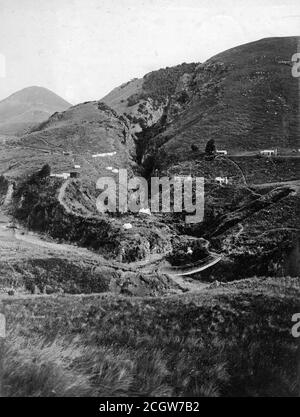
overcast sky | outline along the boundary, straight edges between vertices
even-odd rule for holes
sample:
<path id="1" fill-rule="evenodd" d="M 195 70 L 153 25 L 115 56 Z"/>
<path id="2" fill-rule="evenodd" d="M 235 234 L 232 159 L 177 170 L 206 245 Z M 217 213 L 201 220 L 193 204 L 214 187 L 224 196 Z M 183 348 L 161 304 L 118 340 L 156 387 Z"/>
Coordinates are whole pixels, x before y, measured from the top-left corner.
<path id="1" fill-rule="evenodd" d="M 202 62 L 217 53 L 234 46 L 265 37 L 276 36 L 300 36 L 300 0 L 294 0 L 204 0 L 25 0 L 0 0 L 0 100 L 19 89 L 32 85 L 44 86 L 52 90 L 73 104 L 84 101 L 99 99 L 115 87 L 135 77 L 140 77 L 149 71 L 186 62 Z"/>

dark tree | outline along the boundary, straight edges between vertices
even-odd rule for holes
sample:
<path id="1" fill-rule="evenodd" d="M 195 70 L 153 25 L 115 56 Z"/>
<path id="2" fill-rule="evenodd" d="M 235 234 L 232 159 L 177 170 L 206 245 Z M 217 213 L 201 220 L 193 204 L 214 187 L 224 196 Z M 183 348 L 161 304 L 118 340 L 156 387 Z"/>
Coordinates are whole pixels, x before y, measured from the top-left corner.
<path id="1" fill-rule="evenodd" d="M 216 151 L 216 148 L 214 139 L 210 139 L 207 143 L 206 145 L 205 152 L 205 153 L 209 155 L 213 155 Z"/>
<path id="2" fill-rule="evenodd" d="M 50 168 L 49 164 L 45 164 L 38 173 L 39 178 L 45 178 L 49 176 L 50 176 L 51 172 L 51 168 Z"/>
<path id="3" fill-rule="evenodd" d="M 193 144 L 192 143 L 191 148 L 193 152 L 197 152 L 199 149 L 197 145 Z"/>

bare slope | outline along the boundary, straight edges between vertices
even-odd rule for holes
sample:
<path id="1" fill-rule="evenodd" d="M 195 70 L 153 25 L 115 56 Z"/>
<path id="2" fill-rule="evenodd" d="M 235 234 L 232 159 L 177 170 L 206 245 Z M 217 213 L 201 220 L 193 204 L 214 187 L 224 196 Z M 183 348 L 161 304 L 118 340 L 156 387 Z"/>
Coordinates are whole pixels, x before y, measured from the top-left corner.
<path id="1" fill-rule="evenodd" d="M 45 120 L 55 112 L 65 110 L 72 105 L 51 91 L 45 88 L 33 86 L 21 90 L 13 94 L 0 102 L 0 133 L 13 135 L 23 133 L 35 124 Z"/>

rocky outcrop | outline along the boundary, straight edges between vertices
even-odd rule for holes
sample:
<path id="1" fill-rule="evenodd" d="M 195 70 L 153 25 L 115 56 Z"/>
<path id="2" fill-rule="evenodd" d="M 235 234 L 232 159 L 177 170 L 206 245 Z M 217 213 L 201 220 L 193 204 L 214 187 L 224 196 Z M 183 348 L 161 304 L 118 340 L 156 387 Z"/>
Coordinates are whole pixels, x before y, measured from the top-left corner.
<path id="1" fill-rule="evenodd" d="M 7 194 L 9 190 L 10 185 L 8 180 L 2 175 L 0 177 L 0 206 L 3 204 L 6 199 L 7 195 Z"/>
<path id="2" fill-rule="evenodd" d="M 139 134 L 148 129 L 153 127 L 159 123 L 164 122 L 167 114 L 176 117 L 181 110 L 183 105 L 186 101 L 191 89 L 190 85 L 193 77 L 192 73 L 197 64 L 182 64 L 177 66 L 158 70 L 147 74 L 141 79 L 135 79 L 115 89 L 101 100 L 114 109 L 120 114 L 125 114 L 130 121 L 134 132 Z M 170 103 L 172 103 L 172 109 L 169 114 Z"/>

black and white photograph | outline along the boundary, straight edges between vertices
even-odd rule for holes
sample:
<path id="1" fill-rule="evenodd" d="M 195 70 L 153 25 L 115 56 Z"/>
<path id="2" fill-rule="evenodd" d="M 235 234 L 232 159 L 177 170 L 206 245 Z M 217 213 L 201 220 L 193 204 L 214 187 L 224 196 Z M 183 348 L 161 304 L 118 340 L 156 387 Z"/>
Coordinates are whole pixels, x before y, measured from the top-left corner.
<path id="1" fill-rule="evenodd" d="M 89 397 L 95 408 L 85 415 L 201 412 L 203 397 L 300 397 L 300 0 L 0 0 L 0 397 Z"/>

